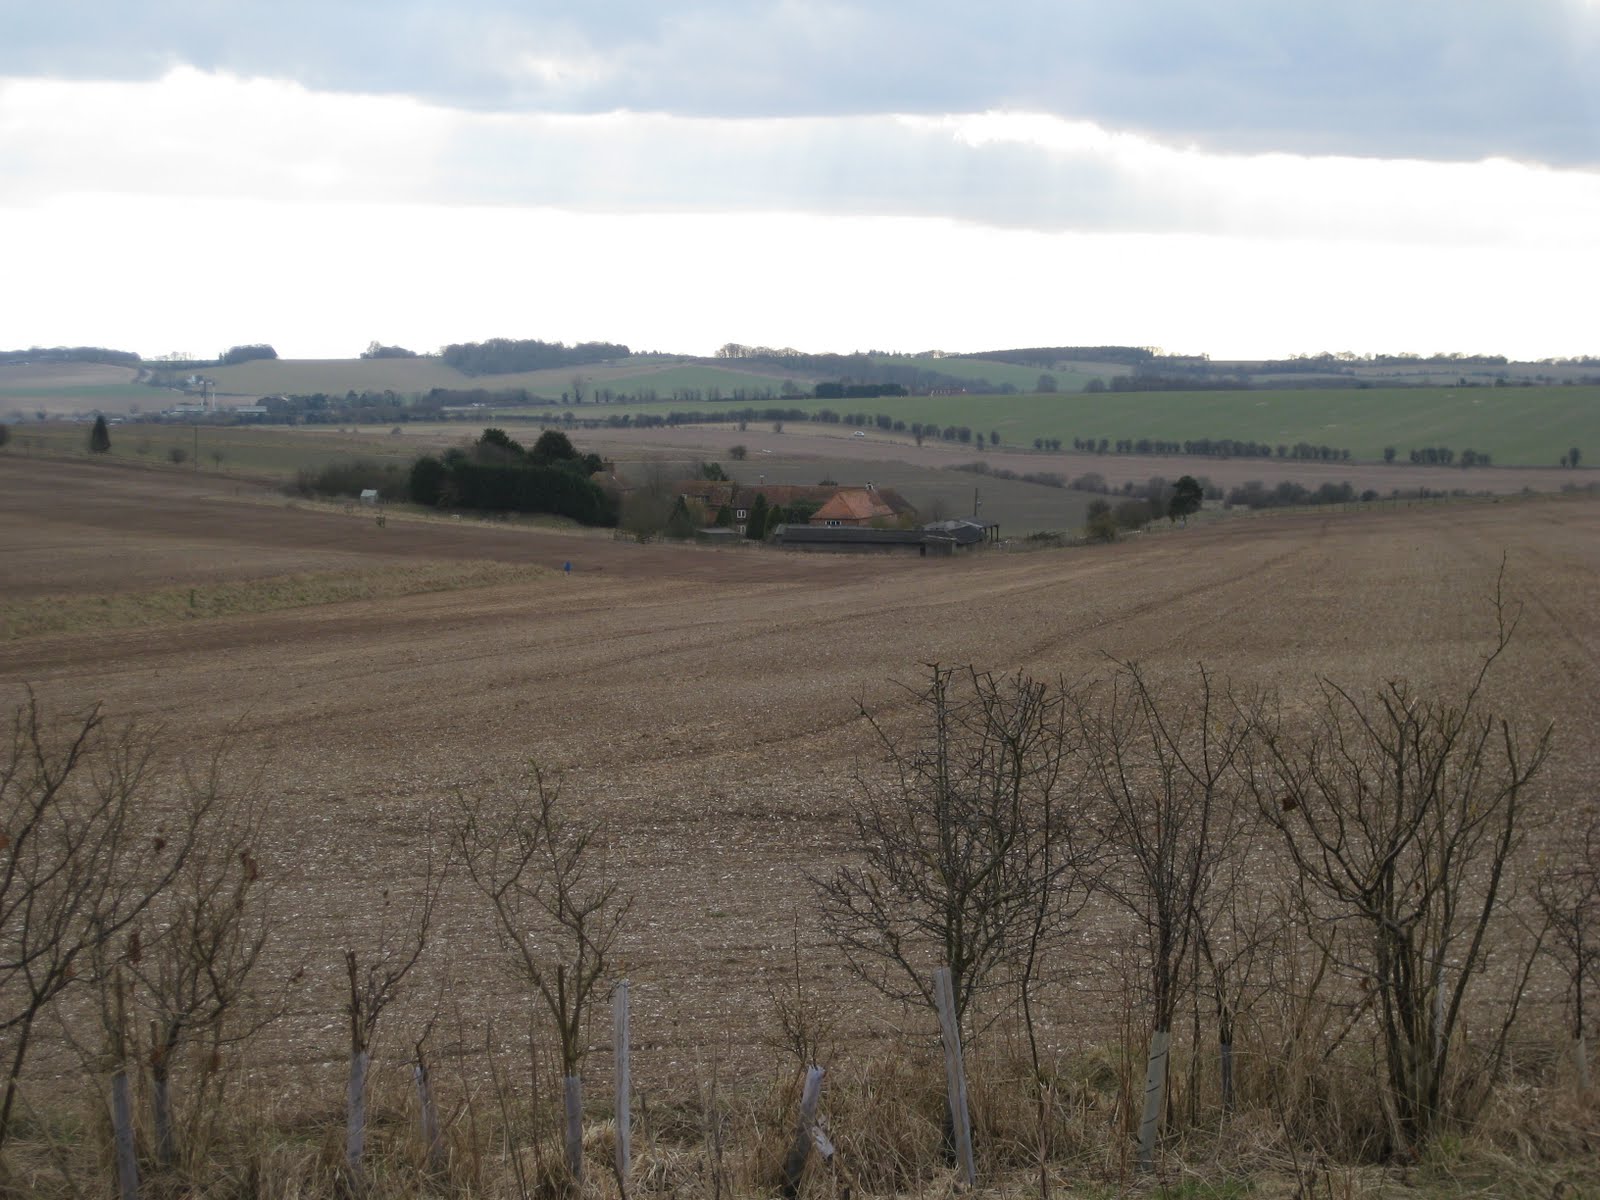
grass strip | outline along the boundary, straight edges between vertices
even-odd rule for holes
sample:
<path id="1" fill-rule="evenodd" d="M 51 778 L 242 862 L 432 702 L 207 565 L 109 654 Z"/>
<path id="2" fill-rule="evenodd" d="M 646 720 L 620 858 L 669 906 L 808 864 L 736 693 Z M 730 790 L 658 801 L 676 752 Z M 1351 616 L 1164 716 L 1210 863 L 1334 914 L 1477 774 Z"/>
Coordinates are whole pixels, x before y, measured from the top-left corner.
<path id="1" fill-rule="evenodd" d="M 165 588 L 150 591 L 48 596 L 0 603 L 0 642 L 50 634 L 94 632 L 364 600 L 387 599 L 432 592 L 459 590 L 529 581 L 552 574 L 548 567 L 470 560 L 364 570 L 284 574 L 257 579 Z"/>

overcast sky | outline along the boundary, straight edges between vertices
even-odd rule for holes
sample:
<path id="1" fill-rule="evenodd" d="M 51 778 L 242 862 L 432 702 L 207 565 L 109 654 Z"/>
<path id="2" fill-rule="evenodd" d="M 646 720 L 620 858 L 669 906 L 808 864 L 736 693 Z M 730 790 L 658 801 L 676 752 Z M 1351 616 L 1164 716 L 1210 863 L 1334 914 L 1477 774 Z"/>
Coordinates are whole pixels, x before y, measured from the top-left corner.
<path id="1" fill-rule="evenodd" d="M 918 1 L 594 0 L 590 3 L 188 0 L 0 2 L 0 347 L 69 343 L 212 354 L 233 343 L 271 341 L 285 357 L 352 356 L 373 338 L 422 350 L 494 336 L 622 340 L 635 347 L 708 353 L 727 340 L 815 349 L 980 349 L 1012 345 L 1132 343 L 1231 358 L 1323 350 L 1493 351 L 1528 357 L 1600 352 L 1593 281 L 1600 276 L 1600 0 L 1143 0 Z"/>

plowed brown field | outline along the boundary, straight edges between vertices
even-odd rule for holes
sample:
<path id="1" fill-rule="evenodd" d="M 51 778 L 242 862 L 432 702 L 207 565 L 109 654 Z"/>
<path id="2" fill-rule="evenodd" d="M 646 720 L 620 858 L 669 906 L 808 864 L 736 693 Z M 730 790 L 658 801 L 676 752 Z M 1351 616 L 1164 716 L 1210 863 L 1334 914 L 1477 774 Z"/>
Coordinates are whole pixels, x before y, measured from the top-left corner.
<path id="1" fill-rule="evenodd" d="M 412 878 L 422 829 L 448 812 L 455 790 L 511 787 L 529 756 L 566 771 L 569 797 L 607 827 L 611 867 L 639 899 L 625 937 L 642 1073 L 756 1041 L 796 923 L 808 937 L 811 908 L 804 872 L 838 860 L 856 756 L 871 751 L 856 705 L 905 714 L 896 686 L 933 660 L 1074 676 L 1105 670 L 1107 656 L 1138 659 L 1161 677 L 1204 663 L 1223 676 L 1300 693 L 1321 673 L 1362 689 L 1390 676 L 1458 681 L 1485 647 L 1491 623 L 1487 601 L 1502 554 L 1524 621 L 1495 684 L 1495 701 L 1528 722 L 1556 721 L 1556 753 L 1539 789 L 1547 812 L 1591 798 L 1600 734 L 1600 502 L 1570 499 L 1462 503 L 1397 512 L 1243 519 L 1078 550 L 984 554 L 952 561 L 791 556 L 758 548 L 703 550 L 629 545 L 604 537 L 392 518 L 382 528 L 367 514 L 289 506 L 269 493 L 97 464 L 0 459 L 0 602 L 465 560 L 536 564 L 553 570 L 510 585 L 0 640 L 0 684 L 9 706 L 28 684 L 56 711 L 103 701 L 110 715 L 162 723 L 172 746 L 200 748 L 234 724 L 276 801 L 279 833 L 271 856 L 284 920 L 271 967 L 310 972 L 274 1050 L 285 1060 L 334 1062 L 342 1055 L 341 952 L 369 931 L 383 887 Z M 491 929 L 474 905 L 451 903 L 411 1007 L 430 1005 L 447 973 L 473 1012 L 499 1011 L 513 989 L 495 969 Z M 812 950 L 807 969 L 867 1026 L 878 1012 L 842 979 L 832 955 Z"/>

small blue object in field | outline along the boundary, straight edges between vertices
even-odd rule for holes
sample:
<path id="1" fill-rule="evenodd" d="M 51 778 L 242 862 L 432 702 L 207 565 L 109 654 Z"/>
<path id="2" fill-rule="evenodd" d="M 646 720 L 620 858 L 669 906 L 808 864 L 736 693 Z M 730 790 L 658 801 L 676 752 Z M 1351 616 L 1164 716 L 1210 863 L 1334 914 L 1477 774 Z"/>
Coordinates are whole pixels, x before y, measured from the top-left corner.
<path id="1" fill-rule="evenodd" d="M 572 563 L 569 561 L 565 561 L 563 565 L 563 569 L 565 573 L 570 575 L 572 568 Z"/>

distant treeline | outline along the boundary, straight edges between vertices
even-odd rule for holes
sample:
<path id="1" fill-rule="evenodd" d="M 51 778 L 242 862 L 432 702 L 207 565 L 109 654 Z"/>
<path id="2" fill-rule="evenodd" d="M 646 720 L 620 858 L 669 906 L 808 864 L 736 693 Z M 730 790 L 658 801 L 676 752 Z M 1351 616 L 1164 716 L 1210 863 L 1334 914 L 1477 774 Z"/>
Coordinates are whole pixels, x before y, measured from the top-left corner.
<path id="1" fill-rule="evenodd" d="M 1305 461 L 1350 461 L 1350 449 L 1301 442 L 1293 444 L 1271 444 L 1245 440 L 1204 438 L 1179 441 L 1144 438 L 1135 439 L 1075 438 L 1072 443 L 1074 450 L 1083 453 L 1190 455 L 1217 457 L 1244 457 L 1289 459 Z M 1035 449 L 1043 448 L 1039 440 L 1035 440 Z"/>
<path id="2" fill-rule="evenodd" d="M 800 408 L 774 406 L 761 408 L 751 407 L 716 410 L 674 410 L 664 414 L 626 413 L 600 418 L 581 419 L 569 408 L 560 415 L 563 422 L 582 425 L 587 428 L 655 428 L 736 422 L 742 427 L 753 422 L 769 422 L 779 430 L 786 423 L 844 424 L 861 428 L 874 427 L 886 432 L 909 433 L 920 443 L 926 438 L 966 444 L 973 443 L 999 445 L 998 430 L 985 434 L 970 427 L 905 421 L 884 414 L 840 413 L 827 408 L 809 412 Z"/>
<path id="3" fill-rule="evenodd" d="M 508 388 L 488 389 L 484 388 L 464 389 L 432 388 L 422 399 L 431 407 L 474 405 L 515 406 L 554 405 L 556 401 L 543 397 L 524 388 Z"/>
<path id="4" fill-rule="evenodd" d="M 814 386 L 813 394 L 816 399 L 851 399 L 893 397 L 903 397 L 909 394 L 905 386 L 897 383 L 854 383 L 843 381 L 836 382 L 820 382 Z"/>
<path id="5" fill-rule="evenodd" d="M 632 353 L 626 345 L 598 342 L 586 342 L 569 347 L 559 342 L 546 342 L 535 339 L 514 339 L 496 338 L 480 343 L 451 344 L 442 349 L 441 357 L 445 363 L 468 375 L 503 374 L 557 368 L 566 368 L 628 358 Z"/>
<path id="6" fill-rule="evenodd" d="M 1139 367 L 1158 357 L 1155 351 L 1149 348 L 1122 346 L 1062 346 L 1013 349 L 960 354 L 961 358 L 993 361 L 1028 367 L 1047 369 L 1061 361 L 1082 361 L 1102 363 L 1114 363 Z"/>
<path id="7" fill-rule="evenodd" d="M 34 347 L 26 350 L 0 351 L 0 363 L 48 363 L 71 362 L 126 366 L 138 366 L 142 361 L 140 355 L 134 352 L 121 351 L 98 347 L 60 347 L 46 348 Z"/>
<path id="8" fill-rule="evenodd" d="M 851 385 L 883 384 L 900 386 L 910 392 L 959 391 L 1008 394 L 1017 390 L 1011 384 L 995 385 L 991 381 L 951 375 L 910 361 L 910 356 L 885 354 L 877 351 L 856 352 L 851 354 L 807 353 L 792 349 L 727 343 L 716 352 L 716 359 L 733 359 L 767 365 L 775 370 L 812 378 L 832 378 Z"/>
<path id="9" fill-rule="evenodd" d="M 1445 466 L 1458 465 L 1464 468 L 1492 465 L 1491 456 L 1488 452 L 1480 452 L 1470 448 L 1464 449 L 1459 452 L 1447 447 L 1427 447 L 1409 450 L 1409 461 L 1415 465 Z M 1385 461 L 1393 461 L 1391 447 L 1385 449 Z"/>
<path id="10" fill-rule="evenodd" d="M 1411 353 L 1358 355 L 1350 352 L 1337 353 L 1322 352 L 1314 354 L 1296 354 L 1282 360 L 1271 360 L 1261 364 L 1261 370 L 1288 371 L 1301 369 L 1338 370 L 1364 365 L 1383 366 L 1444 366 L 1448 367 L 1471 366 L 1485 367 L 1506 366 L 1509 360 L 1503 355 L 1440 353 L 1427 356 Z"/>

